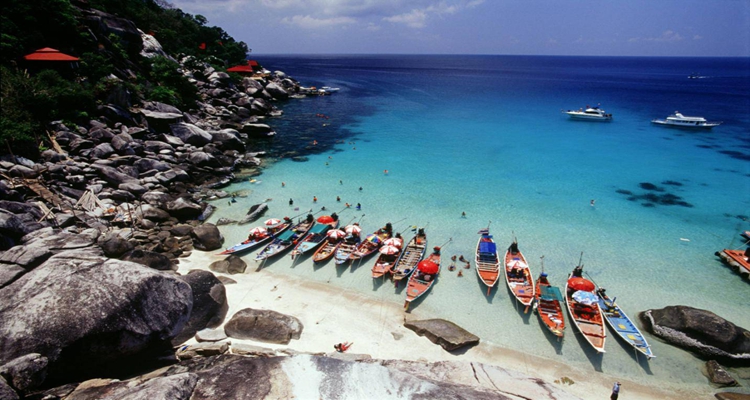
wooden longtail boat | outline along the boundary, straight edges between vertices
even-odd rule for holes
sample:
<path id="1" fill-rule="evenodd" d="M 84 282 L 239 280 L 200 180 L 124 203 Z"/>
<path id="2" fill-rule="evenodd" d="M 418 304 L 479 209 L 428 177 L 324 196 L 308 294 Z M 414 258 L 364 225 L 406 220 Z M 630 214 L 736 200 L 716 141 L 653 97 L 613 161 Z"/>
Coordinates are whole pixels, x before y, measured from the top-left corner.
<path id="1" fill-rule="evenodd" d="M 722 259 L 722 261 L 739 274 L 745 279 L 750 279 L 750 246 L 745 251 L 728 249 L 716 252 L 715 255 Z"/>
<path id="2" fill-rule="evenodd" d="M 345 237 L 343 241 L 339 246 L 335 253 L 335 262 L 338 266 L 349 261 L 349 257 L 353 251 L 357 248 L 361 241 L 360 232 L 361 234 L 361 229 L 357 223 L 346 227 L 344 231 L 350 235 Z"/>
<path id="3" fill-rule="evenodd" d="M 263 227 L 258 227 L 251 229 L 249 237 L 244 241 L 228 248 L 217 254 L 224 255 L 232 254 L 237 255 L 246 252 L 268 241 L 274 236 L 288 229 L 291 225 L 292 221 L 288 219 L 281 221 L 277 219 L 269 219 Z M 268 224 L 273 221 L 280 221 L 274 224 Z"/>
<path id="4" fill-rule="evenodd" d="M 392 278 L 395 284 L 398 285 L 400 281 L 410 276 L 419 262 L 424 256 L 426 249 L 427 239 L 423 228 L 419 228 L 417 233 L 409 242 L 396 263 L 392 269 Z"/>
<path id="5" fill-rule="evenodd" d="M 323 245 L 316 250 L 312 257 L 313 262 L 316 263 L 327 260 L 333 257 L 339 247 L 343 242 L 347 234 L 342 229 L 334 229 L 328 231 L 326 235 L 327 237 Z"/>
<path id="6" fill-rule="evenodd" d="M 380 229 L 374 233 L 367 236 L 356 248 L 349 256 L 349 260 L 353 261 L 363 259 L 377 251 L 385 240 L 391 237 L 392 233 L 392 227 L 390 222 L 387 223 L 385 228 Z"/>
<path id="7" fill-rule="evenodd" d="M 500 261 L 498 255 L 496 244 L 489 233 L 489 228 L 478 231 L 481 235 L 477 245 L 475 262 L 477 274 L 481 280 L 487 287 L 487 295 L 498 281 L 500 274 Z"/>
<path id="8" fill-rule="evenodd" d="M 518 248 L 517 241 L 514 240 L 506 252 L 504 259 L 505 266 L 504 271 L 505 280 L 514 297 L 525 307 L 524 314 L 530 308 L 535 297 L 535 285 L 527 262 L 525 258 Z"/>
<path id="9" fill-rule="evenodd" d="M 599 306 L 606 321 L 612 330 L 623 340 L 649 359 L 655 357 L 650 347 L 642 333 L 632 321 L 616 303 L 615 298 L 609 299 L 604 288 L 599 287 L 596 291 L 599 298 Z"/>
<path id="10" fill-rule="evenodd" d="M 329 216 L 321 216 L 304 237 L 298 241 L 291 253 L 292 259 L 296 258 L 296 256 L 312 251 L 318 248 L 327 238 L 326 234 L 328 230 L 337 228 L 339 223 L 338 217 L 335 213 Z"/>
<path id="11" fill-rule="evenodd" d="M 417 271 L 411 274 L 407 283 L 406 294 L 406 300 L 404 305 L 404 309 L 408 309 L 410 303 L 425 294 L 434 284 L 440 272 L 440 264 L 441 260 L 440 247 L 435 247 L 433 252 L 426 258 L 418 263 L 417 267 Z"/>
<path id="12" fill-rule="evenodd" d="M 604 326 L 604 319 L 598 303 L 598 296 L 594 293 L 595 287 L 594 283 L 589 280 L 582 277 L 582 265 L 578 265 L 573 271 L 566 282 L 565 291 L 565 295 L 566 305 L 570 316 L 573 323 L 587 341 L 597 352 L 604 353 L 604 347 L 606 339 L 606 332 Z"/>
<path id="13" fill-rule="evenodd" d="M 381 278 L 392 273 L 392 269 L 400 257 L 403 251 L 403 240 L 397 232 L 396 237 L 385 240 L 379 250 L 380 254 L 375 264 L 372 268 L 372 278 Z"/>
<path id="14" fill-rule="evenodd" d="M 557 337 L 562 338 L 564 334 L 565 322 L 561 302 L 563 299 L 559 289 L 549 283 L 546 273 L 542 272 L 539 276 L 536 283 L 535 301 L 534 308 L 540 319 L 548 330 Z"/>
<path id="15" fill-rule="evenodd" d="M 255 261 L 262 261 L 279 254 L 292 247 L 299 238 L 305 236 L 314 224 L 315 220 L 311 213 L 306 218 L 278 236 L 262 250 L 256 254 Z"/>

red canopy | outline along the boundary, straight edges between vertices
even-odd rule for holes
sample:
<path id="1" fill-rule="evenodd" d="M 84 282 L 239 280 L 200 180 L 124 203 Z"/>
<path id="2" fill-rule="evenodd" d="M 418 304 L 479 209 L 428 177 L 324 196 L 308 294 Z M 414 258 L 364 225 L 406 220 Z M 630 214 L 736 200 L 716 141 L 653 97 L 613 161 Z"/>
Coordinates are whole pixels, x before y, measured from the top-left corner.
<path id="1" fill-rule="evenodd" d="M 68 55 L 63 53 L 58 50 L 51 48 L 46 47 L 38 50 L 33 53 L 24 56 L 24 60 L 37 61 L 66 61 L 70 62 L 75 61 L 79 61 L 79 58 Z"/>
<path id="2" fill-rule="evenodd" d="M 227 72 L 248 73 L 254 73 L 256 69 L 258 69 L 259 65 L 256 61 L 252 60 L 248 60 L 246 64 L 243 64 L 232 67 L 227 69 Z"/>
<path id="3" fill-rule="evenodd" d="M 318 222 L 322 224 L 329 224 L 335 221 L 332 216 L 325 215 L 318 218 L 317 221 Z"/>
<path id="4" fill-rule="evenodd" d="M 430 260 L 423 260 L 419 262 L 418 266 L 418 270 L 424 273 L 429 274 L 435 274 L 437 273 L 439 269 L 439 265 L 436 263 Z"/>
<path id="5" fill-rule="evenodd" d="M 579 290 L 591 292 L 595 290 L 595 285 L 590 281 L 584 278 L 580 277 L 573 277 L 568 280 L 568 286 L 572 288 L 577 291 Z"/>

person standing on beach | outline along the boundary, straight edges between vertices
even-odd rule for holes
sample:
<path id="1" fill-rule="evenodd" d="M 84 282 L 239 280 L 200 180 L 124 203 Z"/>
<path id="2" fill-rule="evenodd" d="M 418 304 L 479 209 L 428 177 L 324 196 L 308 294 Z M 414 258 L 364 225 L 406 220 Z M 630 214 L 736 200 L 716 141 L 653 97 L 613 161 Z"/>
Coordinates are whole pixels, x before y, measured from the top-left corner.
<path id="1" fill-rule="evenodd" d="M 613 385 L 612 393 L 610 397 L 610 400 L 617 400 L 619 396 L 620 384 L 620 382 L 615 382 L 614 387 Z"/>

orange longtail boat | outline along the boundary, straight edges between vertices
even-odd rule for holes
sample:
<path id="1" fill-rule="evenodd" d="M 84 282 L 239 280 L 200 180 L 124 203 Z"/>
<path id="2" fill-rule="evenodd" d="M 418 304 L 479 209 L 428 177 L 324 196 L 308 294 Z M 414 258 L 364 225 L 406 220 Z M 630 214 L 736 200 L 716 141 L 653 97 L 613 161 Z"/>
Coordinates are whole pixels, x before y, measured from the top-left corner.
<path id="1" fill-rule="evenodd" d="M 563 301 L 562 295 L 557 287 L 551 285 L 549 281 L 546 273 L 542 271 L 539 276 L 536 282 L 536 286 L 534 310 L 537 312 L 538 316 L 548 331 L 559 338 L 562 338 L 564 334 L 565 322 L 562 307 L 560 302 Z"/>
<path id="2" fill-rule="evenodd" d="M 482 282 L 487 286 L 487 295 L 498 281 L 500 274 L 500 264 L 496 244 L 489 233 L 489 228 L 479 230 L 480 238 L 477 245 L 475 262 L 477 273 Z"/>
<path id="3" fill-rule="evenodd" d="M 404 305 L 404 309 L 408 309 L 410 303 L 425 294 L 433 285 L 440 271 L 440 264 L 441 260 L 440 247 L 435 247 L 430 255 L 426 258 L 418 263 L 416 271 L 411 274 L 408 281 L 406 291 L 406 300 Z"/>
<path id="4" fill-rule="evenodd" d="M 518 248 L 517 242 L 515 239 L 506 252 L 504 260 L 505 267 L 504 272 L 506 282 L 513 295 L 525 308 L 524 313 L 528 312 L 535 298 L 535 284 L 526 259 Z"/>
<path id="5" fill-rule="evenodd" d="M 604 347 L 606 339 L 606 331 L 604 325 L 604 319 L 598 301 L 598 297 L 594 292 L 596 288 L 595 284 L 589 280 L 582 277 L 582 266 L 580 263 L 573 271 L 566 282 L 565 292 L 566 305 L 570 316 L 573 323 L 587 341 L 598 353 L 605 353 Z"/>

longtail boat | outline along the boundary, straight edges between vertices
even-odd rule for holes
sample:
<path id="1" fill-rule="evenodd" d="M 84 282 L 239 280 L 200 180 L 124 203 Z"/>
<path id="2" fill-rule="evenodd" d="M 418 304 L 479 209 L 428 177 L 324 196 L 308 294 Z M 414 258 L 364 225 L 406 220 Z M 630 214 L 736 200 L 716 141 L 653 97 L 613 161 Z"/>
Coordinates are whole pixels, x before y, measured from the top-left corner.
<path id="1" fill-rule="evenodd" d="M 395 237 L 387 239 L 379 249 L 380 254 L 375 264 L 372 268 L 372 278 L 381 278 L 392 273 L 392 269 L 398 260 L 403 250 L 403 240 L 397 232 Z"/>
<path id="2" fill-rule="evenodd" d="M 417 264 L 417 270 L 411 274 L 407 283 L 406 294 L 406 300 L 404 305 L 404 309 L 408 309 L 410 303 L 425 294 L 433 285 L 439 274 L 441 258 L 440 247 L 435 247 L 433 252 L 426 258 Z"/>
<path id="3" fill-rule="evenodd" d="M 395 284 L 398 285 L 400 281 L 410 276 L 415 269 L 420 260 L 423 258 L 426 251 L 427 238 L 423 228 L 419 228 L 417 233 L 409 242 L 396 263 L 392 269 L 392 278 Z"/>
<path id="4" fill-rule="evenodd" d="M 565 324 L 561 301 L 563 301 L 559 288 L 552 286 L 548 280 L 548 276 L 545 272 L 541 272 L 536 282 L 536 286 L 534 310 L 537 312 L 538 316 L 548 331 L 559 338 L 563 338 L 564 332 Z"/>
<path id="5" fill-rule="evenodd" d="M 518 248 L 517 242 L 515 239 L 506 252 L 504 260 L 505 265 L 504 274 L 507 285 L 513 295 L 525 308 L 524 313 L 527 312 L 535 298 L 535 284 L 526 259 Z"/>
<path id="6" fill-rule="evenodd" d="M 743 251 L 741 250 L 723 249 L 722 251 L 718 251 L 714 254 L 723 260 L 722 261 L 736 272 L 742 277 L 746 279 L 750 279 L 750 247 Z M 744 234 L 748 234 L 747 230 Z"/>
<path id="7" fill-rule="evenodd" d="M 304 237 L 298 241 L 291 253 L 292 259 L 307 252 L 317 249 L 327 238 L 326 234 L 328 230 L 337 228 L 339 223 L 338 217 L 335 212 L 329 216 L 327 215 L 319 217 L 316 222 Z"/>
<path id="8" fill-rule="evenodd" d="M 649 359 L 655 357 L 650 347 L 642 333 L 620 307 L 615 302 L 616 298 L 610 299 L 606 293 L 606 289 L 599 287 L 596 291 L 599 298 L 599 306 L 606 321 L 612 330 L 623 340 L 628 344 L 644 355 Z"/>
<path id="9" fill-rule="evenodd" d="M 308 214 L 306 218 L 290 228 L 290 229 L 277 236 L 273 241 L 256 254 L 255 260 L 256 262 L 265 260 L 276 255 L 280 254 L 294 245 L 297 240 L 307 234 L 307 233 L 314 224 L 315 220 L 312 214 Z"/>
<path id="10" fill-rule="evenodd" d="M 258 227 L 251 229 L 248 238 L 242 242 L 228 248 L 217 254 L 224 255 L 232 254 L 237 255 L 246 252 L 266 242 L 276 235 L 284 231 L 290 227 L 292 222 L 290 219 L 286 218 L 284 220 L 274 219 L 270 219 L 265 222 L 264 226 Z"/>
<path id="11" fill-rule="evenodd" d="M 353 261 L 363 259 L 377 251 L 385 240 L 391 237 L 392 233 L 392 227 L 391 222 L 387 223 L 385 228 L 380 229 L 374 233 L 367 236 L 356 248 L 349 256 L 349 260 Z"/>
<path id="12" fill-rule="evenodd" d="M 589 280 L 582 277 L 582 266 L 580 263 L 573 271 L 566 282 L 565 291 L 565 295 L 566 305 L 570 316 L 573 323 L 587 341 L 598 353 L 605 353 L 604 347 L 606 339 L 606 332 L 604 326 L 604 319 L 599 304 L 599 297 L 594 293 L 595 287 L 594 283 Z"/>
<path id="13" fill-rule="evenodd" d="M 312 257 L 313 262 L 316 263 L 327 260 L 333 257 L 339 247 L 344 241 L 344 239 L 347 235 L 345 231 L 340 229 L 331 229 L 326 234 L 326 239 L 323 245 L 316 250 Z"/>
<path id="14" fill-rule="evenodd" d="M 356 223 L 346 227 L 344 231 L 348 234 L 335 252 L 335 263 L 338 265 L 346 263 L 349 259 L 350 254 L 357 248 L 361 241 L 361 227 Z"/>
<path id="15" fill-rule="evenodd" d="M 498 281 L 500 274 L 500 264 L 496 244 L 489 233 L 489 227 L 479 231 L 480 237 L 477 245 L 475 262 L 477 273 L 480 279 L 487 287 L 487 295 Z"/>

